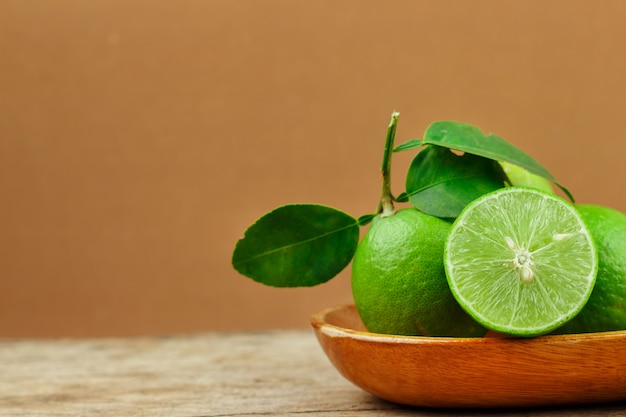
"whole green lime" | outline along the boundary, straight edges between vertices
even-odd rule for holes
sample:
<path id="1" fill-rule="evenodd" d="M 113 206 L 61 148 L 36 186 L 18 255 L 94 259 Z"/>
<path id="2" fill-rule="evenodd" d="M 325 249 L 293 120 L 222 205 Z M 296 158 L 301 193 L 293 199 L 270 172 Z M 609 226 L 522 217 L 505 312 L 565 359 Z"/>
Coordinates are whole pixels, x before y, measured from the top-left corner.
<path id="1" fill-rule="evenodd" d="M 407 208 L 395 212 L 389 216 L 377 216 L 357 248 L 352 264 L 352 288 L 355 305 L 364 324 L 369 331 L 382 334 L 470 337 L 483 336 L 487 331 L 475 321 L 458 305 L 448 286 L 443 263 L 443 252 L 446 238 L 451 226 L 449 222 L 412 208 Z"/>
<path id="2" fill-rule="evenodd" d="M 595 285 L 589 299 L 581 311 L 570 321 L 553 333 L 579 333 L 626 330 L 626 214 L 608 207 L 596 205 L 577 205 L 577 209 L 587 225 L 594 240 L 598 253 L 598 271 Z"/>

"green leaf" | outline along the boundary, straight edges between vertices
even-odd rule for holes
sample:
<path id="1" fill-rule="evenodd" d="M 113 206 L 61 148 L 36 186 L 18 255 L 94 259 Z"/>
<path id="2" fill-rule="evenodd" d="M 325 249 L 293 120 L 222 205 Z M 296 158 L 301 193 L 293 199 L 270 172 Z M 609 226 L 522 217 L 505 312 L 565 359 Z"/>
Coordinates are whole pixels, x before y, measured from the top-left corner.
<path id="1" fill-rule="evenodd" d="M 294 204 L 280 207 L 264 215 L 245 231 L 244 237 L 237 242 L 232 257 L 232 265 L 240 273 L 256 281 L 270 286 L 286 287 L 314 286 L 328 281 L 344 269 L 352 259 L 359 239 L 359 227 L 356 219 L 341 211 L 326 206 L 309 204 Z"/>
<path id="2" fill-rule="evenodd" d="M 397 152 L 411 150 L 418 148 L 423 145 L 423 142 L 419 139 L 411 139 L 397 146 L 392 151 Z"/>
<path id="3" fill-rule="evenodd" d="M 497 162 L 487 158 L 467 153 L 461 156 L 455 154 L 447 148 L 433 145 L 429 145 L 420 151 L 413 160 L 408 171 L 406 181 L 406 191 L 409 197 L 409 201 L 417 208 L 427 213 L 438 217 L 449 218 L 457 217 L 466 205 L 475 199 L 486 193 L 503 187 L 505 175 L 501 167 Z"/>
<path id="4" fill-rule="evenodd" d="M 357 219 L 357 223 L 360 225 L 358 226 L 365 226 L 369 224 L 376 216 L 376 214 L 366 214 L 361 216 Z"/>
<path id="5" fill-rule="evenodd" d="M 497 161 L 505 161 L 519 166 L 532 173 L 551 181 L 563 190 L 570 200 L 574 201 L 572 194 L 553 177 L 545 168 L 529 155 L 504 139 L 493 134 L 485 134 L 475 126 L 455 121 L 439 121 L 431 124 L 427 129 L 422 143 L 438 145 L 491 159 Z"/>
<path id="6" fill-rule="evenodd" d="M 401 192 L 395 199 L 395 201 L 402 203 L 409 201 L 408 194 L 405 192 Z"/>

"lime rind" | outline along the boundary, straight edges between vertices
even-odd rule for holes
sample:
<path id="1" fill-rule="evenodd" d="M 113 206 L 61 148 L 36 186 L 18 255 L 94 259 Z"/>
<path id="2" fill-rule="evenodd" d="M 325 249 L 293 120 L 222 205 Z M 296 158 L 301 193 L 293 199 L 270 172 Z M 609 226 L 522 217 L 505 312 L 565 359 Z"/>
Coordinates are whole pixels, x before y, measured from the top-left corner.
<path id="1" fill-rule="evenodd" d="M 586 225 L 572 204 L 557 196 L 526 187 L 508 187 L 485 195 L 468 205 L 454 222 L 446 243 L 444 258 L 446 274 L 451 291 L 459 303 L 477 322 L 494 331 L 520 336 L 530 337 L 550 332 L 574 317 L 584 306 L 590 295 L 595 282 L 598 264 L 595 246 Z"/>

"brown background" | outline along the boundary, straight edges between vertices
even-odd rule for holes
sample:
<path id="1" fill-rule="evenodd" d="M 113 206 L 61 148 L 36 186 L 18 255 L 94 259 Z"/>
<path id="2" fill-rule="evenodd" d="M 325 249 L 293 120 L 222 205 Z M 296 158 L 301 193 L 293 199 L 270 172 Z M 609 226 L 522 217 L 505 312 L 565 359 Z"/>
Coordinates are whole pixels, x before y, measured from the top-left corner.
<path id="1" fill-rule="evenodd" d="M 440 119 L 462 120 L 503 136 L 536 157 L 583 202 L 595 202 L 626 211 L 624 153 L 626 1 L 534 0 L 530 1 L 472 0 L 379 1 L 367 0 L 118 0 L 0 0 L 0 337 L 141 335 L 217 330 L 307 326 L 309 314 L 324 307 L 351 301 L 348 272 L 317 288 L 283 290 L 264 287 L 236 274 L 229 265 L 233 246 L 248 225 L 266 211 L 289 202 L 324 203 L 358 216 L 374 210 L 379 192 L 379 168 L 386 125 L 393 109 L 401 112 L 397 143 L 421 135 L 430 122 Z M 412 155 L 400 154 L 395 157 L 394 191 L 401 191 L 404 171 Z"/>

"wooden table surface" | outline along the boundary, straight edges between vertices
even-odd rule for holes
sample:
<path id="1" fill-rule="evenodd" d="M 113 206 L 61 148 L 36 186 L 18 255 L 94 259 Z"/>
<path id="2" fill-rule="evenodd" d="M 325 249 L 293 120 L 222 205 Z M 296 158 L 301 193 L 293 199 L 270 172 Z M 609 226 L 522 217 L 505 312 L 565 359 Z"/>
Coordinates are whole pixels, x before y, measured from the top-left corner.
<path id="1" fill-rule="evenodd" d="M 581 407 L 513 410 L 437 410 L 410 408 L 384 402 L 355 387 L 338 374 L 321 350 L 312 331 L 295 331 L 289 330 L 246 333 L 215 333 L 169 337 L 151 337 L 128 339 L 53 340 L 0 340 L 0 416 L 180 416 L 184 417 L 227 416 L 351 416 L 467 416 L 478 415 L 501 416 L 626 416 L 626 404 L 605 404 Z"/>

